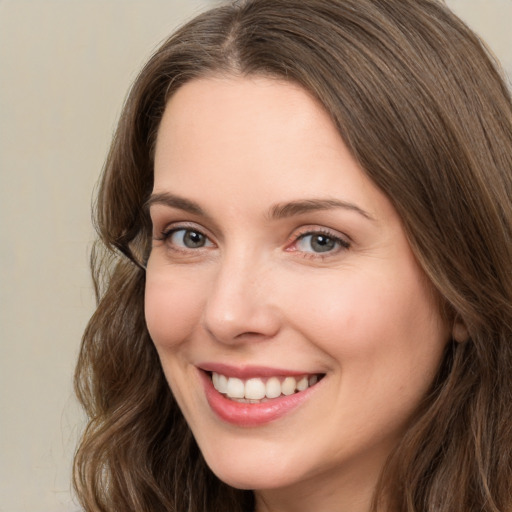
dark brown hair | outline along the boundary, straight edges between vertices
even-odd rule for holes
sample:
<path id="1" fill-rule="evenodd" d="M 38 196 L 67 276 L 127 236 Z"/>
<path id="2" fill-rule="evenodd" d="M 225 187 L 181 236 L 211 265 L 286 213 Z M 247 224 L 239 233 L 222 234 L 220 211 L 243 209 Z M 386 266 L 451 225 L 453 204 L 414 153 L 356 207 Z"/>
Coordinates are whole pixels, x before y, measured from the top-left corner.
<path id="1" fill-rule="evenodd" d="M 393 511 L 492 512 L 512 511 L 512 109 L 510 96 L 493 59 L 476 36 L 441 3 L 435 0 L 248 0 L 209 11 L 184 26 L 158 49 L 135 81 L 125 105 L 103 172 L 96 208 L 96 225 L 100 237 L 91 260 L 99 305 L 85 332 L 76 374 L 76 392 L 90 419 L 75 457 L 75 488 L 86 511 L 248 512 L 253 505 L 251 492 L 232 489 L 218 480 L 206 466 L 163 375 L 157 354 L 145 326 L 143 305 L 145 281 L 144 263 L 150 251 L 150 222 L 144 205 L 152 189 L 154 141 L 167 100 L 185 82 L 210 74 L 262 75 L 297 82 L 315 96 L 329 113 L 348 147 L 369 177 L 390 198 L 401 217 L 413 251 L 439 295 L 445 315 L 464 322 L 470 337 L 465 343 L 450 342 L 432 389 L 385 467 L 375 496 L 374 507 Z"/>

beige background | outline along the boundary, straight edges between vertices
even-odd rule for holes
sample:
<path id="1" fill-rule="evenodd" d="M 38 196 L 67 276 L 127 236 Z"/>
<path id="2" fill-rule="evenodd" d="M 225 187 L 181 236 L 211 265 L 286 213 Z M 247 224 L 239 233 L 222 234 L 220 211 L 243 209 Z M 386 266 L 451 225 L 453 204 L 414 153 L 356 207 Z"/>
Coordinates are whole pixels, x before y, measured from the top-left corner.
<path id="1" fill-rule="evenodd" d="M 83 423 L 72 393 L 72 373 L 82 331 L 93 308 L 87 253 L 93 238 L 89 213 L 92 194 L 124 96 L 138 69 L 157 44 L 177 25 L 216 0 L 0 0 L 0 512 L 58 512 L 79 510 L 71 497 L 69 480 L 71 459 L 78 432 Z M 512 0 L 449 0 L 449 4 L 486 39 L 512 77 Z"/>

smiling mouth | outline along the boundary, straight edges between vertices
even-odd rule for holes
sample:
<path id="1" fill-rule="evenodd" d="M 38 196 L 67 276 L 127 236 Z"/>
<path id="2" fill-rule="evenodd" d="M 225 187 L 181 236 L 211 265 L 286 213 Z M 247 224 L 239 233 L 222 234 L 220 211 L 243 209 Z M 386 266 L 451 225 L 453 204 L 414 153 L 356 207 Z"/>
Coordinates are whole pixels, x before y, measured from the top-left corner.
<path id="1" fill-rule="evenodd" d="M 318 383 L 326 374 L 319 374 L 296 376 L 275 376 L 267 378 L 257 378 L 242 379 L 234 377 L 230 377 L 216 372 L 208 372 L 214 387 L 216 391 L 220 393 L 230 400 L 242 403 L 263 403 L 284 396 L 289 396 L 304 391 Z"/>

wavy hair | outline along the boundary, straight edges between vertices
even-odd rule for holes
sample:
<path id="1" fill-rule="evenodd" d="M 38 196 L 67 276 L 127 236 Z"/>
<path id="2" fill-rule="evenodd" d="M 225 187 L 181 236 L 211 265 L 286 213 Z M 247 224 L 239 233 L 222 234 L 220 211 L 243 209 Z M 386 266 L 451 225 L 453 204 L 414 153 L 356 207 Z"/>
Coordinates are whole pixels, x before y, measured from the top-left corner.
<path id="1" fill-rule="evenodd" d="M 234 489 L 219 481 L 207 467 L 168 386 L 144 321 L 145 264 L 151 247 L 150 222 L 145 204 L 153 186 L 153 155 L 156 134 L 168 99 L 185 82 L 209 75 L 262 75 L 296 82 L 315 96 L 328 112 L 355 159 L 375 184 L 389 197 L 402 219 L 412 249 L 439 296 L 445 316 L 464 322 L 470 338 L 465 342 L 450 342 L 437 376 L 405 435 L 388 460 L 375 493 L 373 509 L 401 512 L 502 512 L 512 510 L 512 101 L 498 66 L 481 41 L 438 0 L 249 0 L 214 9 L 185 24 L 158 49 L 138 76 L 125 103 L 101 179 L 95 210 L 98 241 L 91 257 L 98 306 L 85 331 L 75 377 L 76 392 L 90 419 L 75 456 L 74 481 L 78 497 L 87 512 L 246 512 L 254 508 L 252 492 Z"/>

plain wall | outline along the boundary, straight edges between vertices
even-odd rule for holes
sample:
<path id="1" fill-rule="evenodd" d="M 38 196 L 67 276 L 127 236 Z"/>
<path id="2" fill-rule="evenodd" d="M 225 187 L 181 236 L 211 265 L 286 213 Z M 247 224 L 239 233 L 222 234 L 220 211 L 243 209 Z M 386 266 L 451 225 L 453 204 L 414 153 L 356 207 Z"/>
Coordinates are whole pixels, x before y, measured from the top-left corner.
<path id="1" fill-rule="evenodd" d="M 0 0 L 0 512 L 57 512 L 79 510 L 70 491 L 71 460 L 78 433 L 83 426 L 83 418 L 73 396 L 72 375 L 82 332 L 93 309 L 93 297 L 88 268 L 88 251 L 94 236 L 90 222 L 91 198 L 125 94 L 141 65 L 160 41 L 178 24 L 214 1 L 183 0 Z M 512 0 L 450 0 L 449 4 L 486 39 L 512 77 Z"/>

